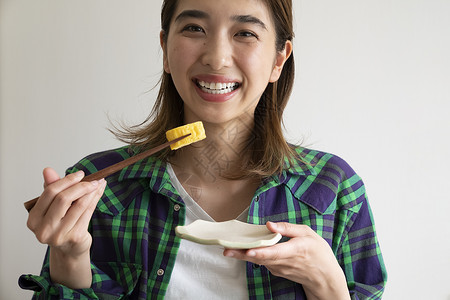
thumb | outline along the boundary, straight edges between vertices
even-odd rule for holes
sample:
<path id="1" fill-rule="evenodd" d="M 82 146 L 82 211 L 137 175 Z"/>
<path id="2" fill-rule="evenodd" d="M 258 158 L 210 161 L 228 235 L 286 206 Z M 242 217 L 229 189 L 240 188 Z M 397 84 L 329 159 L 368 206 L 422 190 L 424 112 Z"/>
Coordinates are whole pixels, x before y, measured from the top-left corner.
<path id="1" fill-rule="evenodd" d="M 279 233 L 283 236 L 294 238 L 293 237 L 305 236 L 310 234 L 311 228 L 306 225 L 297 224 L 293 224 L 285 222 L 279 222 L 275 223 L 270 221 L 266 223 L 267 228 L 271 231 L 275 233 Z"/>
<path id="2" fill-rule="evenodd" d="M 48 186 L 50 184 L 60 179 L 59 175 L 57 173 L 54 169 L 48 167 L 43 170 L 44 184 L 44 188 Z"/>

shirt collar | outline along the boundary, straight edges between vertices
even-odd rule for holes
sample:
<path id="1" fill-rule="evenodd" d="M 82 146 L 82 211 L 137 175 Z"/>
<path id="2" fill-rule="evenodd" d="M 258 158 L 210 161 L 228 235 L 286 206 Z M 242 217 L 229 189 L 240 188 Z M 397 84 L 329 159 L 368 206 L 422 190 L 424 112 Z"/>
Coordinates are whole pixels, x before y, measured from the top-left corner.
<path id="1" fill-rule="evenodd" d="M 146 178 L 150 180 L 150 188 L 156 192 L 160 192 L 164 188 L 168 188 L 167 184 L 170 184 L 169 175 L 166 169 L 166 162 L 153 156 L 150 156 L 122 169 L 120 172 L 118 180 L 123 181 L 129 179 L 142 179 Z"/>
<path id="2" fill-rule="evenodd" d="M 321 159 L 318 156 L 319 152 L 300 147 L 296 147 L 296 152 L 298 157 L 290 162 L 286 157 L 285 161 L 286 167 L 279 175 L 275 175 L 265 181 L 265 187 L 259 191 L 264 191 L 274 186 L 283 184 L 290 190 L 293 196 L 299 201 L 307 205 L 322 215 L 328 210 L 332 208 L 333 200 L 324 193 L 319 192 L 322 190 L 316 188 L 312 189 L 304 188 L 305 186 L 309 186 L 315 182 L 322 167 Z"/>
<path id="3" fill-rule="evenodd" d="M 259 188 L 257 193 L 263 192 L 272 187 L 282 184 L 286 185 L 290 189 L 295 197 L 320 213 L 324 212 L 328 206 L 324 207 L 320 203 L 320 199 L 314 199 L 298 192 L 295 188 L 296 182 L 302 177 L 316 176 L 317 172 L 315 168 L 315 156 L 305 148 L 299 147 L 295 149 L 299 158 L 290 160 L 286 157 L 285 160 L 285 167 L 281 173 L 272 176 L 263 181 L 263 185 Z M 153 191 L 166 194 L 165 190 L 169 190 L 171 195 L 176 191 L 170 182 L 170 178 L 166 168 L 166 163 L 158 158 L 151 156 L 135 163 L 121 170 L 118 180 L 121 181 L 129 179 L 137 179 L 148 178 L 150 181 L 150 187 Z"/>
<path id="4" fill-rule="evenodd" d="M 122 169 L 119 177 L 119 181 L 127 179 L 147 178 L 157 176 L 161 177 L 166 171 L 166 163 L 152 156 L 150 156 Z M 313 157 L 308 157 L 308 155 L 303 152 L 303 148 L 297 148 L 296 151 L 300 159 L 294 159 L 290 162 L 287 156 L 284 161 L 286 167 L 284 169 L 280 174 L 271 176 L 272 178 L 281 183 L 284 182 L 289 175 L 301 175 L 305 176 L 312 175 L 316 175 L 316 171 L 314 169 Z"/>
<path id="5" fill-rule="evenodd" d="M 281 173 L 273 175 L 270 179 L 274 181 L 279 184 L 287 183 L 293 176 L 306 176 L 313 175 L 313 176 L 317 175 L 315 168 L 314 156 L 309 155 L 309 153 L 304 149 L 306 148 L 298 147 L 295 149 L 297 157 L 290 160 L 285 156 L 284 162 L 285 166 Z"/>

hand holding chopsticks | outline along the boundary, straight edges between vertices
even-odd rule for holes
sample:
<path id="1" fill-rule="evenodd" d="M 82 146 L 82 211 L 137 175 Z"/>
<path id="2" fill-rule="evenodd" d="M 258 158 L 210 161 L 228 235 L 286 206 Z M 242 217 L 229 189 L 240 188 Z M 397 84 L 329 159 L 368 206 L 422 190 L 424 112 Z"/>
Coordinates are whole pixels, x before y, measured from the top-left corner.
<path id="1" fill-rule="evenodd" d="M 101 179 L 111 175 L 130 165 L 151 155 L 156 153 L 169 146 L 189 136 L 191 134 L 187 134 L 167 142 L 161 145 L 148 150 L 131 157 L 127 159 L 110 166 L 99 171 L 85 177 L 80 181 L 93 181 Z M 33 208 L 39 198 L 37 197 L 24 203 L 24 205 L 28 212 Z"/>

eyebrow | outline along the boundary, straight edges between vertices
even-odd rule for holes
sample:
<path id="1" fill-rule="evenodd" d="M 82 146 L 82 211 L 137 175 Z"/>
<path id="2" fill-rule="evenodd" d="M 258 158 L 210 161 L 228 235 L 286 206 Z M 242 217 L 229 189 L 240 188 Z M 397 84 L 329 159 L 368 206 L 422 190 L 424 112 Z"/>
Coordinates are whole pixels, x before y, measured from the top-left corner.
<path id="1" fill-rule="evenodd" d="M 178 22 L 186 18 L 208 19 L 210 19 L 210 15 L 203 11 L 199 10 L 184 10 L 175 18 L 175 22 Z M 255 24 L 266 30 L 267 30 L 267 26 L 266 25 L 263 21 L 256 17 L 251 15 L 235 15 L 231 17 L 231 21 L 232 20 L 239 23 L 246 23 Z"/>
<path id="2" fill-rule="evenodd" d="M 183 19 L 188 18 L 207 19 L 209 19 L 210 18 L 208 14 L 206 12 L 199 10 L 184 10 L 175 18 L 175 22 L 177 22 Z"/>
<path id="3" fill-rule="evenodd" d="M 240 23 L 246 23 L 255 24 L 259 26 L 263 29 L 267 30 L 265 23 L 258 18 L 250 15 L 234 15 L 236 16 L 232 16 L 231 19 Z"/>

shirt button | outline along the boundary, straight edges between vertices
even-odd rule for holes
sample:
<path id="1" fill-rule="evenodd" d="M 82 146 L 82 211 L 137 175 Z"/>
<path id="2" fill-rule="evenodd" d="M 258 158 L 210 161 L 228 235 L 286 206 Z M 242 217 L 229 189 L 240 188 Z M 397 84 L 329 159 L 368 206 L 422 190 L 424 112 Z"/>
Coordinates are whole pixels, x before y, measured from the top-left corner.
<path id="1" fill-rule="evenodd" d="M 255 199 L 255 202 L 258 202 L 259 201 L 259 197 L 258 195 Z"/>
<path id="2" fill-rule="evenodd" d="M 253 269 L 259 269 L 260 267 L 260 265 L 258 264 L 253 264 Z"/>
<path id="3" fill-rule="evenodd" d="M 162 269 L 158 269 L 157 271 L 157 275 L 160 276 L 164 275 L 164 270 Z"/>
<path id="4" fill-rule="evenodd" d="M 182 207 L 178 204 L 175 204 L 174 207 L 174 211 L 178 212 L 181 208 Z"/>

